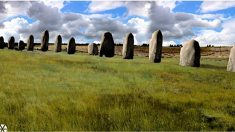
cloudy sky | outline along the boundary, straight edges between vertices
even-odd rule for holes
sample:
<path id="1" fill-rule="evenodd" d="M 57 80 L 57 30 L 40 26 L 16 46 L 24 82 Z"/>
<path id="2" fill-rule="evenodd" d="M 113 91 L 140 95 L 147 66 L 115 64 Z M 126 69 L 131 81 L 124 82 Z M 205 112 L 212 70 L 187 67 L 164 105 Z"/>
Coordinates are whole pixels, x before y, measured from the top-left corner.
<path id="1" fill-rule="evenodd" d="M 159 29 L 163 32 L 164 41 L 164 45 L 175 44 L 179 44 L 190 39 L 195 39 L 199 41 L 200 45 L 212 44 L 217 45 L 235 45 L 235 1 L 184 1 L 118 1 L 44 1 L 7 1 L 9 2 L 0 1 L 0 35 L 5 37 L 5 41 L 11 36 L 15 36 L 16 40 L 22 40 L 26 41 L 29 35 L 31 34 L 35 36 L 36 42 L 40 42 L 40 33 L 47 29 L 50 33 L 50 42 L 54 42 L 55 38 L 58 34 L 61 34 L 63 38 L 63 42 L 67 42 L 70 37 L 75 37 L 77 43 L 84 43 L 99 42 L 101 38 L 101 34 L 108 30 L 112 33 L 116 43 L 122 43 L 126 33 L 132 32 L 135 37 L 135 44 L 148 43 L 151 33 Z"/>

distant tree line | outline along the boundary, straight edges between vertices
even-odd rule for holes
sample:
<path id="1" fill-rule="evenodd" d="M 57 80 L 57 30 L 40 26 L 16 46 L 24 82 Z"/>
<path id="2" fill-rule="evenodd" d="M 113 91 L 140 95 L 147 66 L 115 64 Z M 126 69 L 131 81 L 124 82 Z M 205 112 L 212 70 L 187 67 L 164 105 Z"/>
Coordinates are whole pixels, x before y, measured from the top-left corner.
<path id="1" fill-rule="evenodd" d="M 214 47 L 214 45 L 207 45 L 207 47 Z"/>

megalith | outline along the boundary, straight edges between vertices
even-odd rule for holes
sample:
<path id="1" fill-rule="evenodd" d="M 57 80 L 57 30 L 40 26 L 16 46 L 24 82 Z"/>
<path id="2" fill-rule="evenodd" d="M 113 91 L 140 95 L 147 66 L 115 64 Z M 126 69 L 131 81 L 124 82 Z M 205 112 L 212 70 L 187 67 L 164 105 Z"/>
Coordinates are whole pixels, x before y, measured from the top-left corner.
<path id="1" fill-rule="evenodd" d="M 11 36 L 8 41 L 8 49 L 14 49 L 15 42 L 15 38 L 12 36 Z"/>
<path id="2" fill-rule="evenodd" d="M 34 49 L 34 39 L 33 35 L 30 35 L 27 41 L 27 50 L 29 51 L 33 51 Z"/>
<path id="3" fill-rule="evenodd" d="M 88 45 L 88 54 L 91 55 L 98 55 L 98 46 L 95 44 L 92 43 Z"/>
<path id="4" fill-rule="evenodd" d="M 150 62 L 159 63 L 161 62 L 162 52 L 163 37 L 161 32 L 162 31 L 158 30 L 153 33 L 151 38 L 149 42 L 149 58 Z"/>
<path id="5" fill-rule="evenodd" d="M 183 46 L 180 51 L 180 64 L 181 66 L 185 66 L 200 67 L 200 62 L 201 54 L 200 47 L 199 43 L 195 40 L 191 40 L 186 42 L 183 44 Z"/>
<path id="6" fill-rule="evenodd" d="M 230 52 L 229 59 L 227 66 L 227 71 L 234 72 L 235 72 L 235 45 L 231 48 Z"/>
<path id="7" fill-rule="evenodd" d="M 69 41 L 69 43 L 67 45 L 67 53 L 70 54 L 74 54 L 76 50 L 76 43 L 74 38 L 72 37 Z"/>
<path id="8" fill-rule="evenodd" d="M 107 32 L 103 34 L 102 37 L 100 48 L 100 56 L 101 58 L 104 54 L 106 57 L 113 57 L 115 53 L 115 46 L 113 38 L 111 33 L 109 32 Z"/>
<path id="9" fill-rule="evenodd" d="M 49 42 L 49 33 L 47 29 L 46 32 L 45 30 L 42 34 L 41 43 L 41 50 L 43 51 L 47 51 L 48 50 Z"/>
<path id="10" fill-rule="evenodd" d="M 21 39 L 18 44 L 18 50 L 24 50 L 25 48 L 25 44 Z"/>
<path id="11" fill-rule="evenodd" d="M 130 33 L 126 35 L 123 45 L 122 56 L 123 54 L 123 59 L 133 59 L 134 53 L 134 37 L 132 33 Z"/>
<path id="12" fill-rule="evenodd" d="M 5 46 L 4 37 L 2 35 L 0 38 L 0 49 L 3 49 Z"/>
<path id="13" fill-rule="evenodd" d="M 54 49 L 55 47 L 54 51 L 57 52 L 61 52 L 62 50 L 62 39 L 61 35 L 58 35 L 56 38 L 54 46 L 55 46 Z"/>

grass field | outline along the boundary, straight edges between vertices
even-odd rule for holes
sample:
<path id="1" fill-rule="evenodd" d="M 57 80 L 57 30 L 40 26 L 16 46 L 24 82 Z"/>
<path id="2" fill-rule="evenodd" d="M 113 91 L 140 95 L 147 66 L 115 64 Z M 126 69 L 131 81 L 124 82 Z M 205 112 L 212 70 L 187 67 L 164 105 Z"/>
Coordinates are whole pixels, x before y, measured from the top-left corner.
<path id="1" fill-rule="evenodd" d="M 0 51 L 0 124 L 6 124 L 9 130 L 83 130 L 235 130 L 235 73 L 226 72 L 227 59 L 211 59 L 201 58 L 201 68 L 184 67 L 178 66 L 179 58 L 163 58 L 160 64 L 149 63 L 148 57 L 135 57 L 134 60 L 124 60 L 119 56 L 112 58 L 102 58 L 95 56 L 89 56 L 84 53 L 77 53 L 73 55 L 67 55 L 66 52 L 59 53 L 34 51 L 35 52 L 23 52 L 4 49 Z"/>

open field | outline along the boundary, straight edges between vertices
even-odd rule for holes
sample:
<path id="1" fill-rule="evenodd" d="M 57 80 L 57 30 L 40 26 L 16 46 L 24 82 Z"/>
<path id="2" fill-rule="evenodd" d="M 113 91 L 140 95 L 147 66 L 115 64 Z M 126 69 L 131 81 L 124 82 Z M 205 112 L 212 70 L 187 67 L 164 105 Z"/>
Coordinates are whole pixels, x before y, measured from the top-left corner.
<path id="1" fill-rule="evenodd" d="M 235 73 L 226 72 L 227 59 L 226 56 L 221 58 L 203 57 L 200 68 L 186 67 L 178 66 L 179 60 L 177 56 L 172 58 L 164 57 L 161 64 L 149 63 L 148 58 L 141 56 L 135 56 L 133 60 L 123 60 L 119 55 L 112 58 L 101 58 L 97 56 L 89 56 L 85 53 L 77 53 L 73 55 L 67 55 L 65 51 L 60 53 L 33 51 L 35 52 L 19 51 L 3 49 L 0 53 L 0 123 L 6 124 L 9 130 L 97 130 L 235 130 Z"/>
<path id="2" fill-rule="evenodd" d="M 211 58 L 228 58 L 230 50 L 233 47 L 229 46 L 224 46 L 226 47 L 201 47 L 201 53 L 202 57 Z M 180 49 L 182 47 L 163 47 L 163 48 L 162 52 L 164 57 L 179 57 Z M 140 56 L 144 57 L 148 56 L 148 51 L 149 47 L 147 46 L 135 46 L 135 53 L 134 51 L 135 56 Z M 80 44 L 76 46 L 76 47 L 78 51 L 83 53 L 87 53 L 87 45 L 82 45 Z M 118 45 L 118 47 L 116 44 L 115 49 L 115 54 L 117 55 L 121 55 L 122 50 L 122 46 Z M 54 45 L 52 42 L 51 45 L 50 44 L 49 49 L 53 51 L 54 49 Z M 67 46 L 65 45 L 67 44 L 63 44 L 62 48 L 65 52 L 67 47 Z M 40 49 L 39 43 L 37 43 L 37 48 Z"/>

